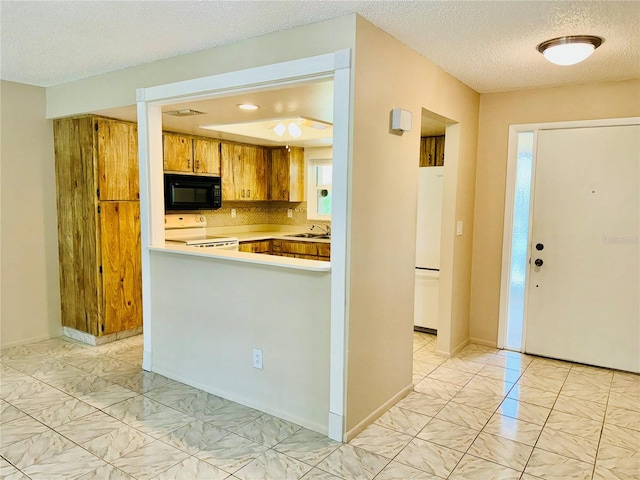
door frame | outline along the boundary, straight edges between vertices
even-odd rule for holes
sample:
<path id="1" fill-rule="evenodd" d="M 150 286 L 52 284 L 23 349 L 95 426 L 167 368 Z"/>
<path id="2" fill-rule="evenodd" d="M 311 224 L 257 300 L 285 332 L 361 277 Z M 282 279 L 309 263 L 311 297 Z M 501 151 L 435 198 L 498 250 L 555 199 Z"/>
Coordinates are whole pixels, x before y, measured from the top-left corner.
<path id="1" fill-rule="evenodd" d="M 512 248 L 513 215 L 515 196 L 515 187 L 517 160 L 517 148 L 518 134 L 522 132 L 534 132 L 531 184 L 532 193 L 535 187 L 536 147 L 538 131 L 545 130 L 633 125 L 640 124 L 640 117 L 627 117 L 625 118 L 597 119 L 593 120 L 554 122 L 510 125 L 509 132 L 505 201 L 503 223 L 502 263 L 501 270 L 500 296 L 497 347 L 501 349 L 505 347 L 507 331 L 507 319 L 509 303 L 510 267 Z M 526 271 L 523 325 L 523 335 L 521 351 L 525 349 L 527 319 L 528 291 L 528 281 L 531 267 L 529 263 Z M 529 220 L 529 232 L 531 232 L 532 214 L 535 200 L 532 196 L 530 203 Z M 530 259 L 530 243 L 527 249 L 527 254 Z"/>

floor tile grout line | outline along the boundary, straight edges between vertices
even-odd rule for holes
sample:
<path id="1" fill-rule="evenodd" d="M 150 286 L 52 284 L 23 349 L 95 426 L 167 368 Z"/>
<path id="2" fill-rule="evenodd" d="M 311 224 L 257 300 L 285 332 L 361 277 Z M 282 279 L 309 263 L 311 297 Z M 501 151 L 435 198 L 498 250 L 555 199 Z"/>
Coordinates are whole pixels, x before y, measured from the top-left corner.
<path id="1" fill-rule="evenodd" d="M 592 479 L 595 475 L 598 457 L 600 452 L 600 447 L 602 439 L 602 436 L 604 432 L 604 428 L 608 412 L 609 397 L 610 397 L 613 384 L 613 379 L 615 374 L 612 374 L 611 378 L 609 382 L 609 388 L 607 398 L 607 402 L 605 408 L 604 414 L 602 418 L 602 422 L 594 459 L 592 474 Z"/>

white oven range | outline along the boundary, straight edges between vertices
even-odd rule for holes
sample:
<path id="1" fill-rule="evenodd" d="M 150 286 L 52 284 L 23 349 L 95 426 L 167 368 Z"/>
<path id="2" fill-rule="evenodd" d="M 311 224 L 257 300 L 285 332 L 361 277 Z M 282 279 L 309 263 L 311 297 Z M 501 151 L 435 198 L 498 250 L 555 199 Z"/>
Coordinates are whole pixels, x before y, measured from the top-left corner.
<path id="1" fill-rule="evenodd" d="M 190 214 L 169 214 L 165 215 L 165 242 L 171 242 L 178 243 L 190 246 L 205 248 L 215 248 L 238 251 L 238 239 L 234 237 L 216 236 L 206 234 L 206 217 L 200 213 Z"/>

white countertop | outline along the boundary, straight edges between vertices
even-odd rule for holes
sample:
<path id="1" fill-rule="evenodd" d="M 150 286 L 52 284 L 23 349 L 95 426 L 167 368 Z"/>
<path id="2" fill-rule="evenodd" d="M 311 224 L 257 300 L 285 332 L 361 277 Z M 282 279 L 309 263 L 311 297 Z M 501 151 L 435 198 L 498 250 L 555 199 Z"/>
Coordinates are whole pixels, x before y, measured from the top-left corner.
<path id="1" fill-rule="evenodd" d="M 245 226 L 219 227 L 207 227 L 207 233 L 213 235 L 222 235 L 236 238 L 241 242 L 266 240 L 271 239 L 291 240 L 298 241 L 320 243 L 330 243 L 331 239 L 292 237 L 288 235 L 300 233 L 307 233 L 311 231 L 308 227 L 269 225 L 249 225 Z M 316 232 L 322 233 L 320 230 Z"/>
<path id="2" fill-rule="evenodd" d="M 231 261 L 258 264 L 284 268 L 321 272 L 330 272 L 331 268 L 330 262 L 294 258 L 263 254 L 250 253 L 212 248 L 203 248 L 179 244 L 172 242 L 163 242 L 163 244 L 150 246 L 149 250 L 154 251 L 219 259 Z M 240 241 L 255 241 L 271 239 L 281 239 L 329 243 L 330 239 L 311 239 L 292 237 L 287 237 L 286 234 L 308 232 L 309 228 L 271 226 L 213 227 L 207 227 L 207 233 L 213 235 L 223 235 L 236 238 Z"/>

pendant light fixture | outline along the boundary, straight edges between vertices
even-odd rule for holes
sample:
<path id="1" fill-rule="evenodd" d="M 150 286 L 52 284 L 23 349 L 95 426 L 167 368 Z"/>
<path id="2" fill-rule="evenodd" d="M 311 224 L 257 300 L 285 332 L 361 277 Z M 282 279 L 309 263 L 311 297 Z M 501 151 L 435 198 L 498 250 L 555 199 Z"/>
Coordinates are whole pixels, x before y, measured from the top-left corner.
<path id="1" fill-rule="evenodd" d="M 537 50 L 549 61 L 555 64 L 564 66 L 577 64 L 589 57 L 604 41 L 601 37 L 585 35 L 560 37 L 545 41 L 537 46 Z"/>

